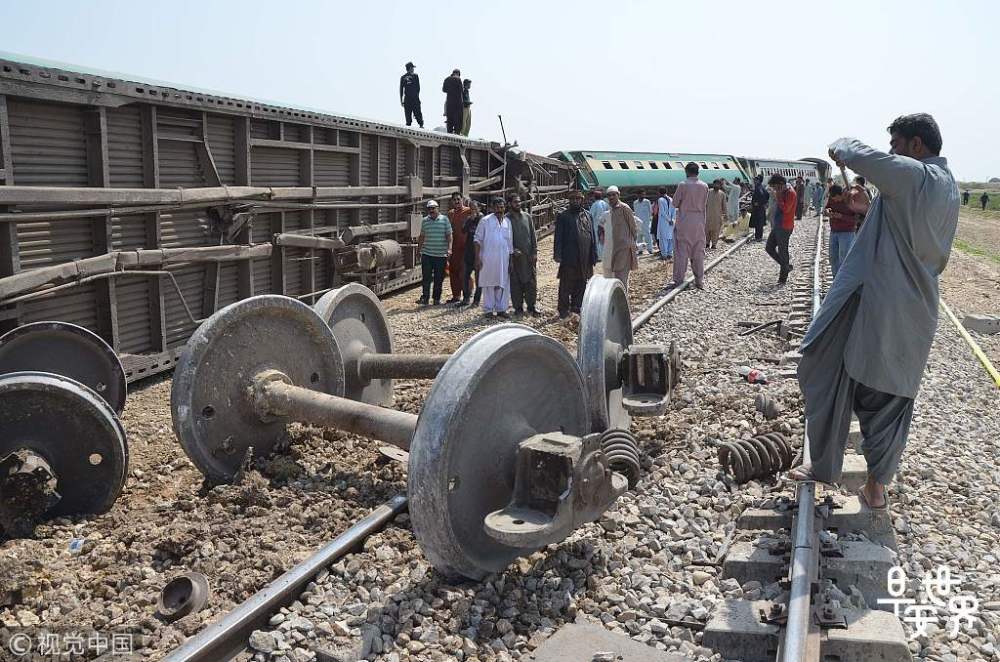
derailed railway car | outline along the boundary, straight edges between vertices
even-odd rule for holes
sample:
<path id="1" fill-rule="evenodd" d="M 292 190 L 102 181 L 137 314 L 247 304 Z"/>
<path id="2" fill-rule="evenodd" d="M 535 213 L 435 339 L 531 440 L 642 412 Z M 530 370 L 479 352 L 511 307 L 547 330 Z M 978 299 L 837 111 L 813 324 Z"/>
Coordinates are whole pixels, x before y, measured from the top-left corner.
<path id="1" fill-rule="evenodd" d="M 615 185 L 624 192 L 644 189 L 650 194 L 661 186 L 673 187 L 686 179 L 684 166 L 689 162 L 696 162 L 700 167 L 699 178 L 707 183 L 720 179 L 732 182 L 739 180 L 745 184 L 749 182 L 748 174 L 735 156 L 718 154 L 670 153 L 576 150 L 555 153 L 549 156 L 579 166 L 579 185 L 583 191 Z"/>
<path id="2" fill-rule="evenodd" d="M 529 192 L 538 229 L 550 227 L 558 204 L 576 179 L 575 166 L 479 140 L 251 100 L 58 64 L 0 57 L 0 333 L 40 319 L 72 322 L 100 334 L 122 358 L 129 381 L 170 369 L 196 326 L 222 306 L 256 294 L 281 293 L 311 303 L 326 291 L 346 281 L 359 281 L 379 293 L 420 281 L 416 242 L 424 200 L 457 192 L 480 199 L 516 190 Z"/>
<path id="3" fill-rule="evenodd" d="M 794 161 L 748 157 L 740 157 L 739 160 L 742 167 L 752 176 L 763 175 L 765 180 L 772 175 L 779 174 L 785 176 L 789 182 L 800 176 L 805 180 L 814 181 L 825 181 L 830 171 L 829 163 L 822 159 L 814 158 L 806 158 Z"/>

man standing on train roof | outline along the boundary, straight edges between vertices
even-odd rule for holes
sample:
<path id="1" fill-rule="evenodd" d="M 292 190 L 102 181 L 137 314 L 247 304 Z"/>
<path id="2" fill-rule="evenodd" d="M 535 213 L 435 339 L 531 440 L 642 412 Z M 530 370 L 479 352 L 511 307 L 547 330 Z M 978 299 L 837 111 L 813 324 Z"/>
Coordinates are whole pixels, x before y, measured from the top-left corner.
<path id="1" fill-rule="evenodd" d="M 753 241 L 759 242 L 763 240 L 763 230 L 766 224 L 768 203 L 771 196 L 763 185 L 763 175 L 759 174 L 754 177 L 754 184 L 751 201 L 751 210 L 749 226 L 754 229 L 754 237 Z"/>
<path id="2" fill-rule="evenodd" d="M 922 113 L 898 117 L 889 127 L 891 149 L 887 155 L 854 139 L 839 139 L 828 150 L 833 161 L 867 177 L 880 191 L 802 343 L 798 377 L 804 397 L 811 463 L 798 468 L 789 475 L 796 480 L 837 481 L 840 477 L 852 411 L 858 416 L 864 441 L 862 447 L 868 467 L 867 481 L 859 494 L 871 510 L 887 509 L 887 487 L 896 473 L 907 440 L 914 404 L 936 329 L 939 300 L 938 277 L 946 267 L 957 226 L 960 205 L 958 187 L 945 158 L 939 156 L 943 141 L 937 124 L 930 115 Z"/>
<path id="3" fill-rule="evenodd" d="M 764 250 L 780 265 L 778 283 L 783 284 L 787 281 L 787 277 L 792 268 L 789 255 L 789 241 L 794 228 L 794 215 L 798 208 L 796 191 L 787 186 L 787 181 L 784 176 L 776 174 L 770 178 L 768 183 L 773 188 L 775 202 L 774 209 L 771 219 L 771 229 Z"/>
<path id="4" fill-rule="evenodd" d="M 632 209 L 620 200 L 620 193 L 617 186 L 612 186 L 607 189 L 609 209 L 604 215 L 604 230 L 606 242 L 603 275 L 609 278 L 613 277 L 619 279 L 627 291 L 630 272 L 638 267 L 636 242 L 638 230 Z"/>
<path id="5" fill-rule="evenodd" d="M 803 217 L 804 206 L 808 204 L 805 192 L 805 185 L 801 176 L 797 176 L 795 181 L 794 192 L 796 196 L 795 220 L 799 220 Z"/>
<path id="6" fill-rule="evenodd" d="M 602 189 L 598 188 L 593 191 L 594 201 L 591 206 L 590 210 L 594 231 L 594 239 L 597 250 L 598 261 L 603 260 L 604 244 L 604 229 L 605 215 L 610 209 L 608 202 L 603 198 L 604 193 Z"/>
<path id="7" fill-rule="evenodd" d="M 525 306 L 530 315 L 537 316 L 536 304 L 537 288 L 537 240 L 533 221 L 530 213 L 522 210 L 520 197 L 514 193 L 508 199 L 508 209 L 507 216 L 509 220 L 512 234 L 513 253 L 510 259 L 510 283 L 513 311 L 515 315 L 523 315 Z"/>
<path id="8" fill-rule="evenodd" d="M 466 244 L 463 229 L 465 220 L 471 212 L 470 208 L 465 205 L 461 193 L 455 191 L 451 197 L 448 215 L 452 230 L 452 252 L 448 264 L 450 285 L 452 296 L 445 304 L 451 304 L 458 303 L 461 299 L 463 292 L 465 256 Z"/>
<path id="9" fill-rule="evenodd" d="M 510 221 L 504 216 L 505 204 L 502 198 L 496 196 L 491 202 L 492 213 L 482 218 L 477 227 L 474 237 L 476 256 L 475 267 L 479 272 L 480 284 L 483 291 L 483 310 L 486 315 L 506 317 L 509 304 L 510 282 L 509 258 L 513 250 L 513 239 Z"/>
<path id="10" fill-rule="evenodd" d="M 444 79 L 442 90 L 446 95 L 444 110 L 447 132 L 452 134 L 456 134 L 460 133 L 462 123 L 463 107 L 463 85 L 460 70 L 455 68 L 450 76 Z"/>
<path id="11" fill-rule="evenodd" d="M 419 77 L 414 71 L 415 67 L 411 61 L 405 64 L 406 73 L 401 76 L 399 88 L 399 92 L 402 106 L 403 106 L 406 126 L 411 126 L 412 119 L 415 118 L 420 128 L 424 126 L 419 96 L 420 88 Z"/>
<path id="12" fill-rule="evenodd" d="M 648 254 L 653 254 L 653 243 L 651 231 L 652 215 L 652 204 L 650 200 L 645 197 L 645 191 L 640 189 L 637 197 L 633 204 L 633 211 L 639 222 L 639 236 L 645 244 L 645 248 Z"/>
<path id="13" fill-rule="evenodd" d="M 657 206 L 657 237 L 659 244 L 661 260 L 673 259 L 674 247 L 674 241 L 675 207 L 666 187 L 659 188 L 659 196 Z"/>
<path id="14" fill-rule="evenodd" d="M 471 128 L 471 106 L 472 104 L 470 95 L 471 81 L 470 79 L 463 79 L 463 110 L 461 130 L 460 133 L 464 136 L 468 136 Z"/>
<path id="15" fill-rule="evenodd" d="M 439 214 L 438 204 L 436 200 L 431 199 L 426 204 L 427 216 L 423 219 L 418 242 L 421 253 L 422 275 L 422 295 L 418 300 L 418 304 L 426 306 L 433 295 L 433 305 L 439 305 L 447 260 L 451 255 L 453 236 L 451 224 L 446 216 Z M 430 291 L 433 284 L 433 293 Z"/>
<path id="16" fill-rule="evenodd" d="M 677 186 L 673 199 L 673 203 L 677 211 L 677 219 L 674 229 L 675 259 L 673 265 L 673 281 L 667 289 L 679 286 L 683 283 L 689 262 L 695 279 L 695 286 L 699 289 L 704 289 L 704 266 L 706 231 L 706 209 L 709 191 L 707 185 L 699 179 L 699 167 L 695 162 L 689 162 L 685 167 L 686 180 Z"/>
<path id="17" fill-rule="evenodd" d="M 597 258 L 595 243 L 593 239 L 593 223 L 589 212 L 583 208 L 583 193 L 578 190 L 571 190 L 568 195 L 569 208 L 557 215 L 554 239 L 554 261 L 559 265 L 557 275 L 559 281 L 557 305 L 559 318 L 564 319 L 571 313 L 580 314 L 582 303 L 587 281 L 592 277 Z"/>
<path id="18" fill-rule="evenodd" d="M 726 195 L 722 190 L 723 184 L 721 179 L 716 179 L 712 184 L 706 204 L 706 241 L 705 248 L 716 248 L 723 224 L 727 220 Z"/>

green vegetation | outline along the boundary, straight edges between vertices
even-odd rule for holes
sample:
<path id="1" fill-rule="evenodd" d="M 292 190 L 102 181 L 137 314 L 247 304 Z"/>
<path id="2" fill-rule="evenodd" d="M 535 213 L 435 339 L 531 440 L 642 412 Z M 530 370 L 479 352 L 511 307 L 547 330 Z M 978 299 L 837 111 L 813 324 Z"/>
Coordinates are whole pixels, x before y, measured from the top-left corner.
<path id="1" fill-rule="evenodd" d="M 989 250 L 970 243 L 959 238 L 956 238 L 952 247 L 973 256 L 983 257 L 1000 264 L 1000 255 Z"/>
<path id="2" fill-rule="evenodd" d="M 970 195 L 970 199 L 967 207 L 975 210 L 982 211 L 979 198 L 984 191 L 988 194 L 990 198 L 986 208 L 987 211 L 996 211 L 1000 212 L 1000 184 L 993 183 L 973 182 L 959 182 L 959 188 L 960 192 L 969 191 Z"/>

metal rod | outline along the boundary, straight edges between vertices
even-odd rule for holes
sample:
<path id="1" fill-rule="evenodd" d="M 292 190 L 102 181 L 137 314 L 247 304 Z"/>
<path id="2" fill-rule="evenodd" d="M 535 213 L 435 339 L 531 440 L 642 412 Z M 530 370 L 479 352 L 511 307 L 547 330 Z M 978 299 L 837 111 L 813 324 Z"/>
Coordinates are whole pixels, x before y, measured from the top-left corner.
<path id="1" fill-rule="evenodd" d="M 393 379 L 431 379 L 435 378 L 451 355 L 445 354 L 389 354 L 367 353 L 359 356 L 357 363 L 359 377 L 365 381 L 388 378 Z"/>
<path id="2" fill-rule="evenodd" d="M 632 321 L 632 330 L 635 331 L 648 322 L 657 311 L 672 300 L 682 291 L 694 282 L 694 276 L 689 276 L 685 281 L 678 286 L 674 288 L 663 297 L 657 301 Z M 721 255 L 714 259 L 705 266 L 705 272 L 707 273 L 747 242 L 751 238 L 752 234 L 748 234 L 738 241 Z"/>
<path id="3" fill-rule="evenodd" d="M 814 506 L 816 485 L 813 480 L 798 483 L 797 492 L 797 509 L 792 552 L 791 584 L 787 615 L 787 623 L 781 647 L 780 662 L 801 662 L 805 660 L 811 620 L 810 602 L 813 576 L 812 569 L 816 563 L 817 543 Z M 823 223 L 817 222 L 816 249 L 813 264 L 813 285 L 812 306 L 814 319 L 819 310 L 821 301 L 820 267 Z M 807 420 L 803 438 L 803 464 L 811 464 Z"/>
<path id="4" fill-rule="evenodd" d="M 257 405 L 260 411 L 268 414 L 284 416 L 293 420 L 321 427 L 334 428 L 391 444 L 408 451 L 416 428 L 418 415 L 377 406 L 315 391 L 264 376 L 258 376 L 256 381 Z"/>
<path id="5" fill-rule="evenodd" d="M 398 495 L 376 509 L 307 559 L 284 574 L 230 612 L 216 623 L 209 625 L 165 658 L 165 662 L 221 662 L 231 660 L 245 650 L 251 633 L 266 624 L 267 619 L 281 607 L 291 603 L 319 571 L 351 552 L 368 537 L 383 527 L 407 507 L 407 497 Z"/>

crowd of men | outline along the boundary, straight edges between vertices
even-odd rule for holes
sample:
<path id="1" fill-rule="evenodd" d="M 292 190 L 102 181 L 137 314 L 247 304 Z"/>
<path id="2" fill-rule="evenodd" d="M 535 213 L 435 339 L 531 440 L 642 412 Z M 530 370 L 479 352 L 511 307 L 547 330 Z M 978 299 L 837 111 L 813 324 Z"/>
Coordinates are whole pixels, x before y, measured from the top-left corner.
<path id="1" fill-rule="evenodd" d="M 471 79 L 462 79 L 460 69 L 454 69 L 450 75 L 443 80 L 442 91 L 445 95 L 444 114 L 447 133 L 468 136 L 471 128 L 471 99 L 470 95 Z M 415 72 L 415 66 L 411 61 L 405 64 L 405 73 L 400 77 L 399 88 L 400 101 L 404 111 L 405 126 L 411 126 L 414 118 L 420 128 L 424 128 L 420 97 L 420 84 L 419 77 Z"/>
<path id="2" fill-rule="evenodd" d="M 744 192 L 741 180 L 716 179 L 709 186 L 699 178 L 699 165 L 690 162 L 685 169 L 687 179 L 672 190 L 662 187 L 653 201 L 640 188 L 630 205 L 625 203 L 617 186 L 594 190 L 588 206 L 581 191 L 571 191 L 568 206 L 556 219 L 553 258 L 558 265 L 559 290 L 557 308 L 560 318 L 579 312 L 586 283 L 600 263 L 602 275 L 618 278 L 627 289 L 631 272 L 638 268 L 638 257 L 643 252 L 673 264 L 668 290 L 682 284 L 690 267 L 696 288 L 703 289 L 706 250 L 717 248 L 725 228 L 734 228 L 746 217 L 739 204 Z M 484 313 L 491 316 L 538 315 L 537 300 L 538 245 L 531 213 L 522 208 L 523 192 L 491 199 L 485 216 L 477 203 L 454 193 L 447 214 L 440 213 L 437 201 L 429 200 L 419 241 L 422 255 L 423 289 L 419 305 L 442 304 L 444 275 L 449 274 L 451 296 L 444 303 L 461 307 L 482 305 Z M 826 185 L 798 177 L 791 185 L 784 176 L 775 174 L 765 184 L 763 175 L 756 176 L 751 189 L 748 226 L 754 230 L 753 241 L 762 241 L 765 225 L 771 225 L 764 251 L 779 264 L 778 283 L 785 283 L 792 268 L 789 245 L 795 222 L 811 209 L 818 216 L 828 216 L 831 227 L 829 249 L 832 268 L 836 276 L 872 201 L 862 176 L 846 189 L 828 179 Z"/>

